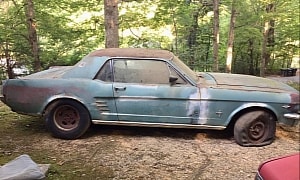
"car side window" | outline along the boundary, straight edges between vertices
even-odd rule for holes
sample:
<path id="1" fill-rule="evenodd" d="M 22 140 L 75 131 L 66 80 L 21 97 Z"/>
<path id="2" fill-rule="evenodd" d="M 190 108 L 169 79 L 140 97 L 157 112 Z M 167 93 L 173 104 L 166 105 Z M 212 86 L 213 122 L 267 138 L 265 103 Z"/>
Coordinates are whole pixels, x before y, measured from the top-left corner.
<path id="1" fill-rule="evenodd" d="M 124 59 L 117 59 L 119 60 L 114 60 L 114 82 L 131 83 L 156 84 L 169 84 L 169 78 L 170 74 L 169 69 L 167 66 L 166 62 L 157 60 L 144 60 Z"/>
<path id="2" fill-rule="evenodd" d="M 97 79 L 107 82 L 112 82 L 112 71 L 110 65 L 111 61 L 107 61 L 102 67 L 100 71 L 98 73 L 95 79 Z"/>

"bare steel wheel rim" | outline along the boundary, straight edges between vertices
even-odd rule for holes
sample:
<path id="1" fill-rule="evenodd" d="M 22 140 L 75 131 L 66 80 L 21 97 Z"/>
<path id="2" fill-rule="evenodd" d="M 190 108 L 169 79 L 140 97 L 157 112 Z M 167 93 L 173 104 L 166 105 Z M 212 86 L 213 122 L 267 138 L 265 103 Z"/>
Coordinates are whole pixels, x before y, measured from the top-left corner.
<path id="1" fill-rule="evenodd" d="M 254 123 L 250 126 L 249 131 L 249 136 L 251 139 L 257 141 L 255 140 L 260 140 L 264 135 L 265 134 L 265 130 L 266 126 L 265 123 L 264 123 L 260 121 Z"/>
<path id="2" fill-rule="evenodd" d="M 80 116 L 78 110 L 73 107 L 68 105 L 66 105 L 58 107 L 54 113 L 54 122 L 56 126 L 60 129 L 65 131 L 69 131 L 75 129 L 78 125 L 80 120 Z"/>

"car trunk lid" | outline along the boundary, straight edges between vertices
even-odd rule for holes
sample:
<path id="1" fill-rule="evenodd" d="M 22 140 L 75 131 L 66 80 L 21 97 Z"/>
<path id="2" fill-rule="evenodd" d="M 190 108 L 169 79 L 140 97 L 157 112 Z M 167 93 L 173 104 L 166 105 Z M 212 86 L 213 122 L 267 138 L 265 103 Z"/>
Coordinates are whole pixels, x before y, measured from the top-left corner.
<path id="1" fill-rule="evenodd" d="M 66 72 L 70 70 L 73 66 L 53 66 L 55 67 L 51 67 L 47 70 L 46 70 L 39 72 L 26 76 L 22 77 L 22 79 L 40 79 L 45 78 L 49 79 L 61 78 Z"/>

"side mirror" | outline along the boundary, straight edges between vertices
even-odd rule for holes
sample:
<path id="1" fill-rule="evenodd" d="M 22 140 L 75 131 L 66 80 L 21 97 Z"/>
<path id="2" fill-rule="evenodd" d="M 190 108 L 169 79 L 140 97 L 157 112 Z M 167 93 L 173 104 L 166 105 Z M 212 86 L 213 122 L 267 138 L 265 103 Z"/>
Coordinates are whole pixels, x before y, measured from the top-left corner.
<path id="1" fill-rule="evenodd" d="M 171 85 L 175 85 L 177 80 L 178 80 L 178 78 L 173 76 L 170 76 L 169 79 L 169 81 Z"/>

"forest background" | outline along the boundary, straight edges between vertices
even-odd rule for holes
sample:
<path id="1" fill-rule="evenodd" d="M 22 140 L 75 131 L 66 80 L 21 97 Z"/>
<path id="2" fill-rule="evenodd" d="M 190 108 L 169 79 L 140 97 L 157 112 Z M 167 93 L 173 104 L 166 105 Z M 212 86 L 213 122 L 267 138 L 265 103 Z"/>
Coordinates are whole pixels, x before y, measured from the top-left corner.
<path id="1" fill-rule="evenodd" d="M 299 37 L 300 33 L 299 12 L 299 4 L 298 0 L 181 0 L 91 0 L 87 1 L 79 0 L 0 0 L 0 79 L 15 78 L 18 74 L 36 72 L 53 66 L 66 65 L 73 65 L 92 50 L 109 47 L 137 47 L 166 49 L 171 51 L 195 71 L 207 71 L 239 73 L 264 76 L 268 74 L 274 74 L 279 73 L 281 68 L 299 68 Z"/>

